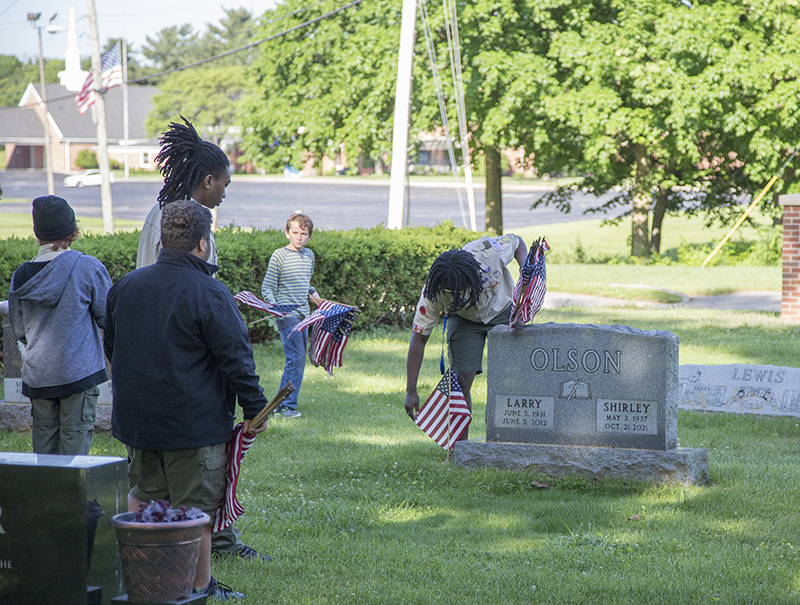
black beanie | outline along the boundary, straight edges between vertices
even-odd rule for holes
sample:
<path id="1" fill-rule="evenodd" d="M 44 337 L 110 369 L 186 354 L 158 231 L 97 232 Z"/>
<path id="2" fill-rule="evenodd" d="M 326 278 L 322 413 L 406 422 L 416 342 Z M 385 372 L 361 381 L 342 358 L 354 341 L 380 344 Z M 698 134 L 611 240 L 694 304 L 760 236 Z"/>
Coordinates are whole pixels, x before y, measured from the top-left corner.
<path id="1" fill-rule="evenodd" d="M 33 199 L 33 228 L 35 236 L 41 241 L 46 242 L 56 241 L 67 237 L 74 233 L 77 227 L 74 211 L 65 199 L 54 195 L 49 195 Z"/>

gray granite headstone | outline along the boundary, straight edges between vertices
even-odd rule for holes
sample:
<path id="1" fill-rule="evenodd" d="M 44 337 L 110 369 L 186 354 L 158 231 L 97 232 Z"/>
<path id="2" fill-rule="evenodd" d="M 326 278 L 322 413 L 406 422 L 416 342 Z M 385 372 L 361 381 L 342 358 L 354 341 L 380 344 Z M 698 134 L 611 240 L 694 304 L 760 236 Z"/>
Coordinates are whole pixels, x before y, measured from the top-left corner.
<path id="1" fill-rule="evenodd" d="M 728 365 L 694 365 L 689 364 L 680 366 L 679 391 L 679 408 L 686 409 L 784 416 L 800 416 L 800 369 L 796 368 L 761 365 L 732 364 Z"/>
<path id="2" fill-rule="evenodd" d="M 666 450 L 677 447 L 678 337 L 669 332 L 645 331 L 625 326 L 605 326 L 548 323 L 509 330 L 504 327 L 495 328 L 490 334 L 487 373 L 488 398 L 486 411 L 487 441 L 639 448 Z"/>
<path id="3" fill-rule="evenodd" d="M 3 324 L 3 362 L 4 400 L 0 402 L 0 430 L 27 431 L 31 426 L 30 400 L 22 394 L 22 382 L 21 375 L 23 347 L 13 336 L 7 318 Z M 112 401 L 111 382 L 107 381 L 99 385 L 100 393 L 98 400 L 97 417 L 95 425 L 95 430 L 110 430 L 111 408 Z M 110 376 L 110 366 L 106 360 L 106 369 Z"/>
<path id="4" fill-rule="evenodd" d="M 488 336 L 486 439 L 458 441 L 454 448 L 454 463 L 467 468 L 485 467 L 534 470 L 554 477 L 620 478 L 658 483 L 704 483 L 708 481 L 708 450 L 677 447 L 678 374 L 678 337 L 667 331 L 643 331 L 630 327 L 547 323 L 510 330 L 504 326 L 494 328 Z"/>
<path id="5" fill-rule="evenodd" d="M 124 592 L 115 531 L 108 522 L 112 516 L 127 509 L 127 465 L 125 459 L 113 457 L 43 455 L 0 452 L 0 603 L 60 603 L 107 603 Z"/>

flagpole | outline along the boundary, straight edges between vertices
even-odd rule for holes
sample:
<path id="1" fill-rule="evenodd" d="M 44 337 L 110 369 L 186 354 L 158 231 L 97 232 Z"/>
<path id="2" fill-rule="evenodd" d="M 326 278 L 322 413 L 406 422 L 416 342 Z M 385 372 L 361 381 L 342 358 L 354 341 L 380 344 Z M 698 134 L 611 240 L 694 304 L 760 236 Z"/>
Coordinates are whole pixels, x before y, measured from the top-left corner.
<path id="1" fill-rule="evenodd" d="M 108 148 L 108 137 L 106 107 L 104 95 L 100 91 L 102 87 L 102 63 L 95 0 L 87 0 L 90 33 L 92 45 L 92 86 L 97 119 L 96 130 L 97 128 L 98 162 L 101 174 L 101 206 L 105 234 L 114 234 L 113 209 L 113 203 L 111 190 Z"/>
<path id="2" fill-rule="evenodd" d="M 128 91 L 127 54 L 127 42 L 123 37 L 122 44 L 122 54 L 123 76 L 122 91 L 123 89 L 123 126 L 124 148 L 124 176 L 127 180 L 130 176 L 129 161 L 129 116 Z"/>

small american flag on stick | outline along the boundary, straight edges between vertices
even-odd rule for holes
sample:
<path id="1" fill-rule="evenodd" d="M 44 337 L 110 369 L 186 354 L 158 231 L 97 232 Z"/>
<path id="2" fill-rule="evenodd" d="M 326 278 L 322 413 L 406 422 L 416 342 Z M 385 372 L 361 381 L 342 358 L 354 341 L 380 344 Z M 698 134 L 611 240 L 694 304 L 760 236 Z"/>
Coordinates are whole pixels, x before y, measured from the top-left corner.
<path id="1" fill-rule="evenodd" d="M 343 351 L 350 335 L 357 308 L 326 300 L 321 300 L 319 306 L 314 312 L 294 327 L 293 331 L 300 331 L 312 325 L 309 350 L 309 358 L 314 366 L 323 366 L 329 375 L 333 376 L 333 368 L 342 366 Z"/>
<path id="2" fill-rule="evenodd" d="M 550 248 L 544 238 L 540 238 L 532 243 L 526 260 L 520 270 L 520 275 L 513 294 L 509 326 L 510 330 L 531 321 L 542 307 L 546 291 L 546 275 L 545 254 Z"/>
<path id="3" fill-rule="evenodd" d="M 212 531 L 219 531 L 227 527 L 246 511 L 237 499 L 237 485 L 243 459 L 246 453 L 255 440 L 256 436 L 244 432 L 244 423 L 239 423 L 234 427 L 232 437 L 228 447 L 228 466 L 226 476 L 226 491 L 223 506 L 216 510 L 212 524 Z M 259 426 L 296 388 L 289 382 L 278 393 L 251 421 L 251 426 Z"/>
<path id="4" fill-rule="evenodd" d="M 236 300 L 251 307 L 262 310 L 275 317 L 281 318 L 284 317 L 300 306 L 296 304 L 274 305 L 266 302 L 260 299 L 250 291 L 242 291 L 233 296 Z"/>
<path id="5" fill-rule="evenodd" d="M 453 369 L 448 370 L 425 403 L 414 421 L 435 443 L 447 450 L 452 449 L 471 422 L 471 413 Z"/>

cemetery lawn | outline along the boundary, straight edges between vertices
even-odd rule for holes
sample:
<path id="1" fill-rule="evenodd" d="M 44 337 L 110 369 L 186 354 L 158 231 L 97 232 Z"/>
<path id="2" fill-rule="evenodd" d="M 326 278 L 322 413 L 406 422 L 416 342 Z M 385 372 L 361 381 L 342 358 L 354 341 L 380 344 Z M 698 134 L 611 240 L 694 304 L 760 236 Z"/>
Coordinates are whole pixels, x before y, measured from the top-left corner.
<path id="1" fill-rule="evenodd" d="M 420 432 L 403 411 L 408 332 L 356 332 L 346 348 L 344 365 L 332 380 L 319 368 L 307 367 L 298 419 L 274 418 L 245 458 L 238 494 L 248 513 L 237 522 L 246 543 L 275 558 L 269 563 L 217 560 L 211 565 L 216 578 L 247 594 L 248 604 L 530 604 L 592 604 L 797 603 L 800 599 L 800 419 L 679 412 L 679 446 L 709 449 L 710 484 L 698 486 L 657 486 L 612 480 L 555 479 L 525 472 L 462 469 L 446 461 L 446 453 Z M 776 314 L 692 309 L 599 308 L 542 310 L 535 322 L 622 324 L 644 329 L 670 330 L 680 337 L 680 363 L 796 365 L 800 326 L 783 324 Z M 262 383 L 269 395 L 276 393 L 284 359 L 279 341 L 254 347 Z M 438 382 L 439 337 L 430 338 L 420 383 L 423 400 Z M 485 436 L 486 377 L 477 377 L 472 438 Z M 30 435 L 0 432 L 0 451 L 30 451 Z M 125 456 L 123 446 L 103 433 L 95 437 L 92 454 Z"/>

